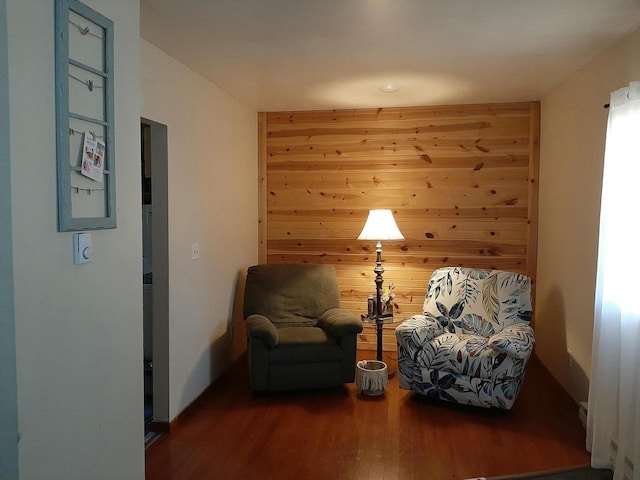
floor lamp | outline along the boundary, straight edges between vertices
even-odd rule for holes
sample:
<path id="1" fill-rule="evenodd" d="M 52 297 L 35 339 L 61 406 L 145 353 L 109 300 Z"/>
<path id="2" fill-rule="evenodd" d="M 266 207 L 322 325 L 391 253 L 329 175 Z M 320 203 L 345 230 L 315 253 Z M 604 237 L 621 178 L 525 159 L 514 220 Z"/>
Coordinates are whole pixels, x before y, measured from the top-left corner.
<path id="1" fill-rule="evenodd" d="M 381 252 L 382 254 L 381 242 L 387 240 L 403 240 L 404 238 L 397 225 L 390 209 L 374 209 L 369 211 L 369 214 L 363 229 L 357 240 L 365 240 L 376 241 L 376 266 L 373 271 L 376 275 L 375 279 L 376 289 L 376 301 L 374 310 L 375 318 L 377 341 L 377 360 L 382 362 L 382 330 L 383 324 L 381 295 L 382 297 L 383 272 Z"/>

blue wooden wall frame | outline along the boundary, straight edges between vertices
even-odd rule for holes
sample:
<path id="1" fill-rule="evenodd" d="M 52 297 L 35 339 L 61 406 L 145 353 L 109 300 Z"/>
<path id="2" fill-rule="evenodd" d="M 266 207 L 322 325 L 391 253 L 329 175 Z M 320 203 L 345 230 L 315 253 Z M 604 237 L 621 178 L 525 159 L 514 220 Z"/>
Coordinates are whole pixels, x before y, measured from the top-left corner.
<path id="1" fill-rule="evenodd" d="M 114 36 L 114 26 L 112 21 L 77 0 L 56 0 L 55 22 L 56 134 L 57 185 L 58 193 L 58 232 L 70 231 L 116 228 L 115 148 L 114 127 Z M 91 218 L 74 218 L 72 214 L 72 194 L 71 176 L 80 173 L 80 167 L 70 164 L 70 117 L 98 126 L 103 129 L 106 148 L 103 179 L 105 209 L 104 216 Z M 69 110 L 69 69 L 70 65 L 103 79 L 104 83 L 104 118 L 92 118 Z M 101 27 L 103 31 L 103 68 L 100 70 L 84 64 L 77 60 L 69 57 L 69 45 L 70 11 Z"/>

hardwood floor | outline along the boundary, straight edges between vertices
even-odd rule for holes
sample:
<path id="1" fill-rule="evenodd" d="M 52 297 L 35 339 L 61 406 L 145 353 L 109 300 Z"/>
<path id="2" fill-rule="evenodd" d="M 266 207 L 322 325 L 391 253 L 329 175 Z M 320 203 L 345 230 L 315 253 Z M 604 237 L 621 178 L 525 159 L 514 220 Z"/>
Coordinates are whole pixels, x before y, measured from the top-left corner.
<path id="1" fill-rule="evenodd" d="M 146 450 L 146 480 L 262 479 L 401 480 L 422 479 L 439 480 L 502 475 L 555 469 L 588 464 L 589 455 L 585 448 L 585 432 L 577 416 L 577 406 L 535 357 L 531 359 L 521 394 L 510 413 L 431 402 L 408 391 L 399 389 L 397 376 L 391 378 L 385 395 L 381 397 L 360 396 L 354 384 L 327 391 L 253 395 L 249 388 L 246 356 L 243 356 L 233 367 L 180 416 L 172 433 L 161 437 Z M 375 358 L 374 352 L 358 351 L 359 358 Z M 391 367 L 396 361 L 388 354 L 385 359 Z"/>

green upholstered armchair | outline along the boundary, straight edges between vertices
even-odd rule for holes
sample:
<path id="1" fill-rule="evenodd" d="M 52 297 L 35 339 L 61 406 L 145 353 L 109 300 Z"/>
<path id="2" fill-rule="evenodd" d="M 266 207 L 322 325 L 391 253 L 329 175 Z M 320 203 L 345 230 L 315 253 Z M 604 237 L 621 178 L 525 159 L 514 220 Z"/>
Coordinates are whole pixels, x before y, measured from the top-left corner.
<path id="1" fill-rule="evenodd" d="M 325 265 L 307 264 L 271 264 L 253 266 L 248 269 L 244 301 L 244 315 L 248 340 L 249 366 L 251 388 L 255 391 L 274 391 L 333 387 L 354 381 L 357 335 L 363 328 L 361 320 L 353 314 L 339 308 L 339 291 L 334 267 Z"/>

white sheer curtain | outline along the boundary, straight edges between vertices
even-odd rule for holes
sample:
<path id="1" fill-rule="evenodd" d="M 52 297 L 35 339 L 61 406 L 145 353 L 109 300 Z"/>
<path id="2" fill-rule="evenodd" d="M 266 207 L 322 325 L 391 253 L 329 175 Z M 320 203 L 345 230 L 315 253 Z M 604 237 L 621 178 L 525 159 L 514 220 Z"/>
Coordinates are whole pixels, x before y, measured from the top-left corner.
<path id="1" fill-rule="evenodd" d="M 627 87 L 611 93 L 606 139 L 601 210 L 592 359 L 587 424 L 587 447 L 592 453 L 592 467 L 614 469 L 614 479 L 640 479 L 640 82 L 632 82 Z"/>

